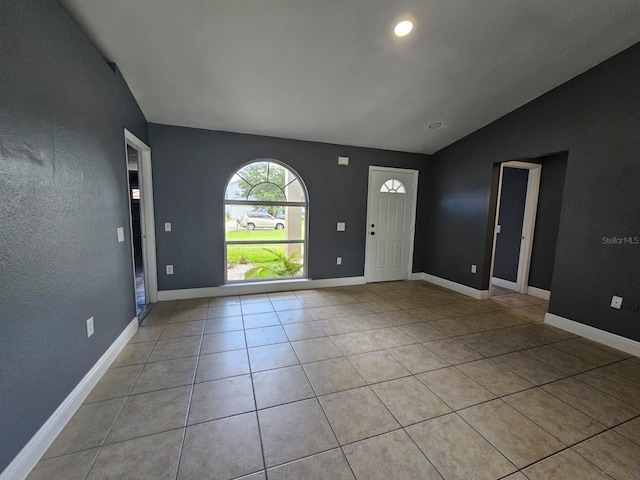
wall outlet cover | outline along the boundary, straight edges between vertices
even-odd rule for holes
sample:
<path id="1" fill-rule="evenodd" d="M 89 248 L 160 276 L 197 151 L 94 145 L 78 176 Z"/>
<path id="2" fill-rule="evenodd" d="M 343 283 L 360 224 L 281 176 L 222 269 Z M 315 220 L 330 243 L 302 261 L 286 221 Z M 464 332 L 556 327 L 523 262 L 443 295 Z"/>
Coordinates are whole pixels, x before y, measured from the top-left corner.
<path id="1" fill-rule="evenodd" d="M 117 227 L 117 241 L 120 243 L 124 242 L 125 236 L 124 231 L 124 227 Z"/>
<path id="2" fill-rule="evenodd" d="M 166 274 L 169 275 L 173 275 L 174 271 L 173 270 L 173 265 L 166 265 Z"/>
<path id="3" fill-rule="evenodd" d="M 170 222 L 165 222 L 164 226 L 165 232 L 171 232 L 172 230 L 172 226 Z"/>
<path id="4" fill-rule="evenodd" d="M 471 267 L 471 273 L 476 274 L 477 272 L 477 265 L 473 264 Z"/>
<path id="5" fill-rule="evenodd" d="M 91 337 L 93 335 L 94 331 L 94 318 L 92 317 L 88 319 L 87 319 L 86 323 L 87 333 L 87 337 Z"/>
<path id="6" fill-rule="evenodd" d="M 611 302 L 610 306 L 613 308 L 617 309 L 621 309 L 622 304 L 623 302 L 623 298 L 618 296 L 613 296 Z"/>
<path id="7" fill-rule="evenodd" d="M 344 231 L 346 230 L 346 226 L 345 222 L 337 222 L 337 231 Z"/>
<path id="8" fill-rule="evenodd" d="M 341 265 L 342 263 L 342 257 L 337 257 L 336 265 L 337 263 L 337 265 Z"/>

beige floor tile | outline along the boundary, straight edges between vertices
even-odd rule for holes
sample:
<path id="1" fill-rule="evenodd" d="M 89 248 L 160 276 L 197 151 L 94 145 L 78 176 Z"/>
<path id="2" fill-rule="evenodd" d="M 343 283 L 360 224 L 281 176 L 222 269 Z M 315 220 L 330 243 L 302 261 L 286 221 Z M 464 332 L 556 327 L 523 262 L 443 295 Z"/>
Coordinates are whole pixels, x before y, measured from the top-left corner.
<path id="1" fill-rule="evenodd" d="M 144 343 L 128 344 L 123 349 L 111 366 L 112 368 L 146 363 L 156 345 L 156 342 L 146 342 Z"/>
<path id="2" fill-rule="evenodd" d="M 505 457 L 477 432 L 455 414 L 449 414 L 406 428 L 407 432 L 430 461 L 446 479 L 494 480 L 517 470 Z"/>
<path id="3" fill-rule="evenodd" d="M 309 308 L 322 307 L 332 305 L 326 297 L 322 296 L 315 296 L 311 297 L 306 297 L 299 299 L 305 308 Z"/>
<path id="4" fill-rule="evenodd" d="M 479 432 L 482 436 L 488 440 L 512 462 L 517 466 L 521 468 L 563 449 L 565 445 L 501 400 L 493 401 L 458 411 L 459 415 Z"/>
<path id="5" fill-rule="evenodd" d="M 452 365 L 478 360 L 485 358 L 481 354 L 467 347 L 463 344 L 452 338 L 447 338 L 445 339 L 438 340 L 422 343 L 425 347 Z"/>
<path id="6" fill-rule="evenodd" d="M 198 336 L 202 335 L 205 321 L 203 320 L 199 320 L 197 321 L 176 323 L 167 325 L 164 329 L 159 339 L 162 340 L 192 336 Z"/>
<path id="7" fill-rule="evenodd" d="M 438 330 L 443 332 L 448 336 L 459 336 L 471 334 L 478 332 L 479 330 L 476 326 L 467 324 L 461 316 L 457 318 L 447 318 L 430 322 L 429 323 Z"/>
<path id="8" fill-rule="evenodd" d="M 204 320 L 207 315 L 207 308 L 198 308 L 196 309 L 175 310 L 169 318 L 169 323 L 183 322 L 199 320 Z"/>
<path id="9" fill-rule="evenodd" d="M 184 427 L 191 393 L 191 386 L 185 386 L 161 390 L 128 397 L 107 438 L 105 444 L 117 443 L 139 437 Z"/>
<path id="10" fill-rule="evenodd" d="M 402 331 L 418 342 L 421 343 L 439 339 L 447 338 L 447 335 L 427 323 L 422 322 L 413 324 L 405 325 L 399 327 Z"/>
<path id="11" fill-rule="evenodd" d="M 568 404 L 547 393 L 540 388 L 536 388 L 515 394 L 504 398 L 507 403 L 553 435 L 567 445 L 572 445 L 603 431 L 606 427 Z"/>
<path id="12" fill-rule="evenodd" d="M 321 337 L 317 338 L 304 340 L 293 342 L 291 343 L 301 363 L 306 363 L 343 356 L 341 352 L 329 337 Z"/>
<path id="13" fill-rule="evenodd" d="M 544 345 L 572 338 L 575 336 L 567 332 L 546 324 L 530 324 L 516 328 L 516 330 L 532 338 L 542 345 Z"/>
<path id="14" fill-rule="evenodd" d="M 369 387 L 363 387 L 319 397 L 323 409 L 341 445 L 343 445 L 384 433 L 400 428 L 400 426 Z"/>
<path id="15" fill-rule="evenodd" d="M 292 310 L 301 309 L 305 307 L 302 302 L 296 298 L 287 299 L 272 301 L 272 304 L 276 312 Z"/>
<path id="16" fill-rule="evenodd" d="M 547 345 L 526 350 L 523 353 L 566 374 L 573 375 L 595 368 L 594 365 L 579 358 L 554 348 L 550 345 Z"/>
<path id="17" fill-rule="evenodd" d="M 175 479 L 183 434 L 184 430 L 180 429 L 144 437 L 106 446 L 102 448 L 95 462 L 88 475 L 87 480 L 100 480 L 134 478 L 140 480 L 171 480 Z"/>
<path id="18" fill-rule="evenodd" d="M 323 395 L 362 386 L 366 384 L 362 377 L 346 358 L 342 357 L 304 364 L 304 369 L 315 391 L 316 395 Z"/>
<path id="19" fill-rule="evenodd" d="M 450 367 L 417 375 L 417 378 L 426 385 L 434 392 L 450 407 L 455 410 L 467 407 L 490 400 L 495 398 L 495 395 L 467 376 L 455 368 Z"/>
<path id="20" fill-rule="evenodd" d="M 476 333 L 477 334 L 464 335 L 455 338 L 469 348 L 487 357 L 499 355 L 512 352 L 515 348 L 501 344 L 492 340 L 490 334 Z"/>
<path id="21" fill-rule="evenodd" d="M 636 382 L 640 383 L 640 364 L 632 360 L 625 360 L 606 367 L 606 369 Z"/>
<path id="22" fill-rule="evenodd" d="M 172 311 L 157 312 L 153 311 L 145 316 L 144 320 L 140 324 L 141 327 L 158 326 L 163 326 L 167 324 L 172 314 Z"/>
<path id="23" fill-rule="evenodd" d="M 434 417 L 450 413 L 451 409 L 443 402 L 422 383 L 414 377 L 407 377 L 376 384 L 371 387 L 376 394 L 382 401 L 399 423 L 403 426 L 414 424 Z"/>
<path id="24" fill-rule="evenodd" d="M 282 325 L 290 342 L 295 341 L 326 336 L 326 334 L 317 322 L 313 321 L 306 322 L 288 324 Z"/>
<path id="25" fill-rule="evenodd" d="M 525 475 L 520 472 L 516 472 L 503 478 L 502 480 L 529 480 Z"/>
<path id="26" fill-rule="evenodd" d="M 457 368 L 493 393 L 497 396 L 502 396 L 533 387 L 533 384 L 515 374 L 501 366 L 488 359 L 473 362 L 459 365 L 455 368 Z"/>
<path id="27" fill-rule="evenodd" d="M 203 336 L 201 350 L 202 355 L 246 348 L 245 337 L 245 332 L 241 330 L 239 331 L 222 332 L 213 334 L 208 334 Z"/>
<path id="28" fill-rule="evenodd" d="M 415 323 L 423 321 L 412 315 L 406 311 L 402 310 L 395 310 L 397 311 L 381 312 L 377 314 L 381 317 L 380 318 L 392 325 L 397 326 L 405 325 Z"/>
<path id="29" fill-rule="evenodd" d="M 193 337 L 175 338 L 167 340 L 159 340 L 157 343 L 148 360 L 150 362 L 154 362 L 179 358 L 190 357 L 198 355 L 202 338 L 198 337 Z"/>
<path id="30" fill-rule="evenodd" d="M 397 347 L 387 350 L 391 355 L 413 374 L 416 374 L 449 366 L 447 362 L 434 353 L 423 346 L 418 344 L 410 345 Z"/>
<path id="31" fill-rule="evenodd" d="M 282 325 L 286 324 L 299 323 L 311 321 L 315 320 L 315 319 L 308 310 L 292 310 L 290 311 L 281 311 L 277 312 L 277 317 Z"/>
<path id="32" fill-rule="evenodd" d="M 555 348 L 580 358 L 586 361 L 599 366 L 606 365 L 620 360 L 623 358 L 616 354 L 603 350 L 592 345 L 581 342 L 579 339 L 564 340 L 566 341 L 557 342 L 552 345 Z"/>
<path id="33" fill-rule="evenodd" d="M 399 310 L 399 307 L 393 303 L 389 301 L 379 300 L 372 301 L 366 302 L 363 303 L 373 311 L 377 313 L 390 312 L 390 311 Z"/>
<path id="34" fill-rule="evenodd" d="M 310 399 L 258 411 L 266 467 L 271 467 L 336 448 L 338 443 L 317 399 Z"/>
<path id="35" fill-rule="evenodd" d="M 640 384 L 629 379 L 616 374 L 605 368 L 601 368 L 578 375 L 575 378 L 596 388 L 636 408 L 640 408 Z"/>
<path id="36" fill-rule="evenodd" d="M 340 449 L 336 449 L 315 455 L 280 466 L 269 469 L 268 474 L 269 480 L 290 480 L 294 479 L 333 480 L 355 480 L 350 467 L 346 460 L 344 455 Z"/>
<path id="37" fill-rule="evenodd" d="M 226 305 L 236 305 L 240 304 L 240 298 L 237 296 L 227 296 L 223 297 L 211 297 L 209 300 L 209 307 L 215 306 Z"/>
<path id="38" fill-rule="evenodd" d="M 388 353 L 384 351 L 375 351 L 351 356 L 347 357 L 366 382 L 370 384 L 410 375 L 410 372 L 397 361 Z"/>
<path id="39" fill-rule="evenodd" d="M 152 306 L 152 310 L 150 310 L 154 313 L 159 312 L 167 313 L 165 312 L 172 312 L 176 308 L 178 301 L 163 301 L 157 303 Z"/>
<path id="40" fill-rule="evenodd" d="M 188 427 L 186 433 L 178 473 L 178 480 L 195 480 L 205 478 L 233 478 L 259 471 L 264 469 L 258 425 L 255 412 L 229 417 Z"/>
<path id="41" fill-rule="evenodd" d="M 360 331 L 369 330 L 380 328 L 384 328 L 392 326 L 391 324 L 385 320 L 379 315 L 376 313 L 372 313 L 374 314 L 369 314 L 350 317 L 353 323 Z"/>
<path id="42" fill-rule="evenodd" d="M 640 444 L 640 418 L 636 418 L 632 420 L 622 424 L 615 428 L 616 432 L 637 443 Z"/>
<path id="43" fill-rule="evenodd" d="M 414 344 L 416 341 L 397 327 L 389 327 L 385 328 L 382 328 L 371 330 L 365 332 L 375 343 L 386 349 L 404 345 Z"/>
<path id="44" fill-rule="evenodd" d="M 208 319 L 215 318 L 229 317 L 238 316 L 242 314 L 241 306 L 239 304 L 235 305 L 215 305 L 209 307 L 206 315 Z"/>
<path id="45" fill-rule="evenodd" d="M 335 318 L 320 320 L 319 319 L 318 324 L 323 330 L 328 335 L 336 335 L 360 331 L 358 327 L 350 318 L 344 317 L 338 317 L 340 318 Z"/>
<path id="46" fill-rule="evenodd" d="M 615 426 L 640 414 L 639 410 L 595 388 L 572 377 L 556 382 L 542 386 L 541 388 L 605 425 L 609 427 Z"/>
<path id="47" fill-rule="evenodd" d="M 329 295 L 325 296 L 329 302 L 330 305 L 342 305 L 358 303 L 362 303 L 352 296 L 348 294 L 340 294 L 336 295 Z"/>
<path id="48" fill-rule="evenodd" d="M 129 345 L 137 343 L 154 342 L 158 340 L 165 329 L 165 325 L 157 325 L 155 326 L 140 326 L 137 331 L 133 338 L 129 341 Z"/>
<path id="49" fill-rule="evenodd" d="M 280 319 L 277 313 L 270 312 L 264 312 L 266 313 L 248 314 L 242 316 L 245 329 L 250 329 L 278 325 L 280 324 Z"/>
<path id="50" fill-rule="evenodd" d="M 251 379 L 249 375 L 230 377 L 207 382 L 194 384 L 188 419 L 188 424 L 195 424 L 252 411 L 256 409 L 254 398 L 254 393 Z"/>
<path id="51" fill-rule="evenodd" d="M 245 374 L 250 372 L 249 364 L 246 350 L 235 350 L 233 351 L 223 352 L 200 356 L 196 376 L 196 382 L 201 382 Z"/>
<path id="52" fill-rule="evenodd" d="M 274 312 L 274 309 L 270 301 L 265 302 L 245 303 L 241 304 L 242 315 L 248 315 L 264 313 Z"/>
<path id="53" fill-rule="evenodd" d="M 607 431 L 580 444 L 574 447 L 575 451 L 616 479 L 617 480 L 638 480 L 640 472 L 640 445 L 635 443 L 613 431 Z"/>
<path id="54" fill-rule="evenodd" d="M 209 306 L 210 300 L 209 298 L 195 298 L 193 299 L 189 299 L 179 300 L 176 305 L 175 311 L 186 310 L 190 310 L 206 308 Z"/>
<path id="55" fill-rule="evenodd" d="M 122 398 L 81 405 L 69 422 L 43 456 L 44 459 L 101 446 L 123 405 L 126 400 Z"/>
<path id="56" fill-rule="evenodd" d="M 126 396 L 130 393 L 144 366 L 142 365 L 136 365 L 124 367 L 110 368 L 95 386 L 85 401 L 85 403 L 88 403 Z"/>
<path id="57" fill-rule="evenodd" d="M 289 343 L 277 344 L 251 348 L 248 350 L 250 362 L 251 371 L 254 372 L 295 365 L 299 363 L 295 353 L 293 349 Z"/>
<path id="58" fill-rule="evenodd" d="M 337 308 L 342 316 L 351 316 L 369 314 L 374 313 L 370 308 L 362 303 L 352 304 L 338 305 Z"/>
<path id="59" fill-rule="evenodd" d="M 432 307 L 422 307 L 418 308 L 409 309 L 406 311 L 413 316 L 421 321 L 429 322 L 443 319 L 448 318 L 448 314 L 440 312 Z"/>
<path id="60" fill-rule="evenodd" d="M 314 397 L 314 392 L 300 364 L 288 367 L 282 368 L 255 373 L 252 375 L 257 405 L 260 409 Z"/>
<path id="61" fill-rule="evenodd" d="M 540 385 L 564 378 L 567 375 L 549 366 L 522 352 L 517 352 L 495 357 L 490 360 L 502 366 L 535 385 Z"/>
<path id="62" fill-rule="evenodd" d="M 282 326 L 278 325 L 276 326 L 264 327 L 253 329 L 249 329 L 245 331 L 247 346 L 252 347 L 275 344 L 278 343 L 288 342 L 289 340 Z"/>
<path id="63" fill-rule="evenodd" d="M 382 348 L 371 338 L 364 332 L 354 332 L 350 333 L 332 336 L 331 338 L 336 345 L 342 352 L 345 355 L 351 355 L 378 350 Z"/>
<path id="64" fill-rule="evenodd" d="M 420 450 L 416 446 L 405 432 L 401 430 L 392 432 L 367 439 L 344 447 L 345 453 L 355 473 L 357 478 L 370 480 L 407 479 L 441 480 L 442 478 Z"/>
<path id="65" fill-rule="evenodd" d="M 324 306 L 320 307 L 308 308 L 307 311 L 312 315 L 314 319 L 319 320 L 323 320 L 336 318 L 340 317 L 345 316 L 338 308 L 338 306 Z"/>
<path id="66" fill-rule="evenodd" d="M 565 450 L 524 469 L 524 471 L 528 478 L 532 480 L 573 480 L 577 479 L 584 480 L 611 480 L 611 478 L 598 468 L 571 450 Z"/>
<path id="67" fill-rule="evenodd" d="M 73 480 L 85 480 L 86 477 L 99 451 L 99 448 L 94 448 L 76 453 L 65 455 L 47 460 L 40 461 L 29 475 L 26 480 L 52 480 L 56 479 Z"/>
<path id="68" fill-rule="evenodd" d="M 241 304 L 258 303 L 262 303 L 271 301 L 268 294 L 250 294 L 246 295 L 241 295 L 239 298 Z"/>
<path id="69" fill-rule="evenodd" d="M 236 316 L 232 317 L 228 317 L 212 319 L 205 320 L 204 334 L 212 334 L 233 331 L 243 330 L 244 327 L 242 319 L 242 316 Z"/>

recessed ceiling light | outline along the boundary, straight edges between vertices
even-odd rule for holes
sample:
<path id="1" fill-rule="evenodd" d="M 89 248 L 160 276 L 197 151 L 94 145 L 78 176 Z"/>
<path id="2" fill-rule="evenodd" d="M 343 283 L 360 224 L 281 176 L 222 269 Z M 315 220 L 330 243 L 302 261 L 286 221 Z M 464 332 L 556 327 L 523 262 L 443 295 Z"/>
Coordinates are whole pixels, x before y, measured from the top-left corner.
<path id="1" fill-rule="evenodd" d="M 403 37 L 407 35 L 411 32 L 413 28 L 413 23 L 410 21 L 406 20 L 400 22 L 395 26 L 394 31 L 395 35 L 399 37 Z"/>
<path id="2" fill-rule="evenodd" d="M 429 130 L 430 129 L 434 129 L 433 130 L 440 128 L 442 125 L 442 123 L 441 122 L 435 122 L 428 125 Z"/>

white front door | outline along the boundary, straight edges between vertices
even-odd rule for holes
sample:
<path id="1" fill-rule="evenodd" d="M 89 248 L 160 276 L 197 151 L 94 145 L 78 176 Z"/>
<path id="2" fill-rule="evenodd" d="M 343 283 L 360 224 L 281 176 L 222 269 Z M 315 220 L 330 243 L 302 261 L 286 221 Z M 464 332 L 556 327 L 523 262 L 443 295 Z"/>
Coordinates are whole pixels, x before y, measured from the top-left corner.
<path id="1" fill-rule="evenodd" d="M 418 172 L 413 170 L 398 169 L 371 166 L 369 172 L 368 215 L 365 269 L 366 282 L 376 282 L 409 279 L 411 274 Z"/>

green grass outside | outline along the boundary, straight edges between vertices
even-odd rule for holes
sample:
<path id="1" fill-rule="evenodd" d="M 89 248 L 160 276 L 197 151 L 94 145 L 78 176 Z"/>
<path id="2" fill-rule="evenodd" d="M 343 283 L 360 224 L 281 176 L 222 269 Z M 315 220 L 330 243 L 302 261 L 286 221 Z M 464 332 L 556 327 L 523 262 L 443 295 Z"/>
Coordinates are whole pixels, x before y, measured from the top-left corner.
<path id="1" fill-rule="evenodd" d="M 284 230 L 254 230 L 252 231 L 245 229 L 226 231 L 226 241 L 236 241 L 271 240 L 286 240 L 286 234 Z"/>
<path id="2" fill-rule="evenodd" d="M 274 255 L 266 250 L 264 248 L 268 248 L 277 252 L 284 254 L 285 250 L 284 246 L 280 245 L 259 246 L 257 245 L 229 245 L 227 249 L 227 264 L 234 264 L 239 263 L 243 259 L 245 260 L 241 263 L 251 263 L 255 265 L 260 264 L 271 264 L 277 261 Z"/>

